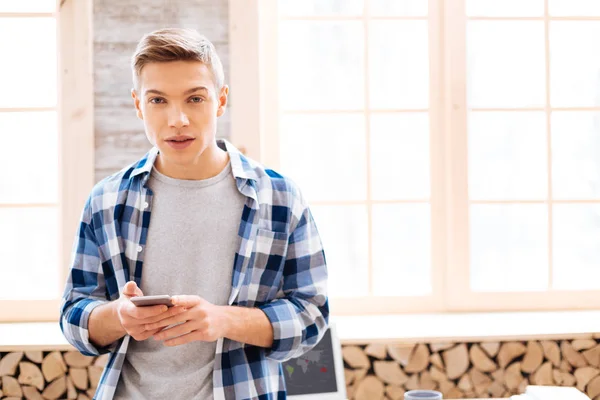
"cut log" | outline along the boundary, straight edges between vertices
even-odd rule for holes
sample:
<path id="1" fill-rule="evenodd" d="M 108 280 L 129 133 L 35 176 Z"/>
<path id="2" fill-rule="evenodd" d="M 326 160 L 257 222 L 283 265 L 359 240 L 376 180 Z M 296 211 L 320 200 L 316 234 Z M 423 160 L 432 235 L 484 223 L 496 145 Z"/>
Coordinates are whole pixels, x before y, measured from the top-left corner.
<path id="1" fill-rule="evenodd" d="M 491 373 L 491 376 L 494 381 L 504 382 L 505 380 L 504 376 L 505 374 L 505 370 L 499 369 Z"/>
<path id="2" fill-rule="evenodd" d="M 473 390 L 473 385 L 469 375 L 465 374 L 460 379 L 458 383 L 458 387 L 461 391 L 466 392 Z"/>
<path id="3" fill-rule="evenodd" d="M 487 355 L 477 344 L 473 344 L 469 351 L 470 358 L 475 368 L 476 368 L 483 372 L 491 372 L 496 370 L 497 366 Z"/>
<path id="4" fill-rule="evenodd" d="M 532 376 L 532 384 L 537 385 L 554 385 L 552 370 L 552 363 L 547 360 Z"/>
<path id="5" fill-rule="evenodd" d="M 37 365 L 27 361 L 19 362 L 20 373 L 18 378 L 18 382 L 23 385 L 28 385 L 35 386 L 39 391 L 43 390 L 45 385 L 44 378 L 40 369 Z"/>
<path id="6" fill-rule="evenodd" d="M 447 397 L 449 392 L 457 386 L 452 382 L 448 380 L 444 380 L 439 382 L 438 389 L 443 395 Z"/>
<path id="7" fill-rule="evenodd" d="M 521 367 L 522 371 L 528 373 L 532 373 L 538 369 L 541 365 L 543 361 L 544 356 L 544 352 L 541 344 L 535 341 L 529 341 L 527 345 L 527 349 L 524 357 L 521 363 Z"/>
<path id="8" fill-rule="evenodd" d="M 523 376 L 521 372 L 521 362 L 515 362 L 506 368 L 505 372 L 504 377 L 505 384 L 508 389 L 512 391 L 516 391 L 523 380 Z"/>
<path id="9" fill-rule="evenodd" d="M 578 352 L 572 347 L 570 343 L 566 341 L 561 341 L 561 349 L 563 357 L 574 367 L 577 368 L 584 367 L 588 365 L 586 360 L 583 355 Z"/>
<path id="10" fill-rule="evenodd" d="M 573 371 L 573 367 L 568 362 L 568 361 L 563 359 L 560 364 L 559 367 L 560 370 L 566 372 L 571 372 Z"/>
<path id="11" fill-rule="evenodd" d="M 68 376 L 66 381 L 67 385 L 67 399 L 76 399 L 77 397 L 77 391 L 72 381 L 70 376 Z"/>
<path id="12" fill-rule="evenodd" d="M 77 398 L 77 400 L 90 400 L 90 397 L 89 397 L 84 394 L 79 394 Z"/>
<path id="13" fill-rule="evenodd" d="M 364 368 L 365 369 L 358 369 L 354 371 L 354 376 L 355 374 L 354 381 L 356 383 L 358 383 L 363 380 L 366 376 L 368 372 L 368 369 Z"/>
<path id="14" fill-rule="evenodd" d="M 588 383 L 586 390 L 587 395 L 592 399 L 596 399 L 596 396 L 600 395 L 600 376 L 598 376 L 594 378 Z"/>
<path id="15" fill-rule="evenodd" d="M 10 376 L 2 376 L 2 387 L 3 395 L 7 397 L 16 397 L 21 398 L 23 394 L 20 386 L 18 382 L 14 377 Z"/>
<path id="16" fill-rule="evenodd" d="M 489 387 L 488 388 L 488 392 L 492 397 L 497 398 L 502 397 L 505 391 L 503 384 L 497 381 L 493 381 Z"/>
<path id="17" fill-rule="evenodd" d="M 354 398 L 357 400 L 366 400 L 379 399 L 383 398 L 385 389 L 383 384 L 380 380 L 373 376 L 367 376 L 358 386 Z"/>
<path id="18" fill-rule="evenodd" d="M 394 361 L 374 361 L 373 365 L 375 374 L 377 377 L 385 383 L 401 386 L 408 380 L 408 376 L 402 371 L 398 363 Z"/>
<path id="19" fill-rule="evenodd" d="M 409 345 L 390 345 L 387 349 L 389 354 L 391 358 L 398 362 L 404 367 L 408 364 L 410 357 L 415 346 L 413 343 Z"/>
<path id="20" fill-rule="evenodd" d="M 404 398 L 405 391 L 403 388 L 392 385 L 388 385 L 385 389 L 386 396 L 392 400 L 403 400 Z"/>
<path id="21" fill-rule="evenodd" d="M 440 352 L 451 348 L 456 344 L 452 343 L 432 343 L 428 346 L 430 346 L 432 352 Z"/>
<path id="22" fill-rule="evenodd" d="M 410 376 L 408 380 L 404 385 L 406 389 L 411 390 L 416 390 L 420 389 L 419 379 L 418 378 L 418 374 L 414 374 Z"/>
<path id="23" fill-rule="evenodd" d="M 504 368 L 512 362 L 515 358 L 519 357 L 525 353 L 526 347 L 522 343 L 518 342 L 507 342 L 502 344 L 498 353 L 497 360 L 499 364 L 500 368 Z"/>
<path id="24" fill-rule="evenodd" d="M 94 362 L 93 366 L 105 367 L 107 363 L 109 358 L 109 354 L 105 354 L 98 356 Z"/>
<path id="25" fill-rule="evenodd" d="M 597 344 L 595 340 L 591 339 L 576 339 L 571 342 L 572 347 L 577 351 L 581 352 L 580 351 L 589 349 L 596 346 Z"/>
<path id="26" fill-rule="evenodd" d="M 553 341 L 542 341 L 541 344 L 543 348 L 545 359 L 550 360 L 555 367 L 559 367 L 561 360 L 561 355 L 559 347 L 557 343 Z"/>
<path id="27" fill-rule="evenodd" d="M 558 369 L 554 369 L 553 372 L 553 377 L 556 384 L 560 386 L 569 386 L 567 387 L 575 386 L 576 382 L 576 380 L 574 376 L 567 372 L 562 371 Z"/>
<path id="28" fill-rule="evenodd" d="M 600 375 L 600 371 L 598 369 L 591 367 L 584 367 L 580 368 L 577 368 L 574 373 L 577 383 L 577 387 L 580 391 L 584 391 L 586 386 L 591 380 L 593 378 Z"/>
<path id="29" fill-rule="evenodd" d="M 0 361 L 0 376 L 11 376 L 15 375 L 17 367 L 23 356 L 24 352 L 12 352 L 4 355 Z"/>
<path id="30" fill-rule="evenodd" d="M 21 388 L 23 392 L 23 396 L 28 400 L 44 400 L 42 396 L 36 388 L 37 387 L 29 386 L 22 386 Z"/>
<path id="31" fill-rule="evenodd" d="M 93 399 L 95 396 L 96 389 L 95 388 L 93 389 L 88 389 L 86 392 L 87 396 L 91 399 Z"/>
<path id="32" fill-rule="evenodd" d="M 386 359 L 387 355 L 386 346 L 382 344 L 371 344 L 366 347 L 365 352 L 368 355 L 378 359 L 382 360 Z"/>
<path id="33" fill-rule="evenodd" d="M 45 378 L 47 382 L 53 382 L 56 378 L 64 376 L 67 370 L 66 365 L 60 352 L 55 351 L 48 354 L 44 359 L 42 363 L 42 371 Z"/>
<path id="34" fill-rule="evenodd" d="M 439 369 L 443 371 L 445 370 L 445 368 L 443 364 L 442 359 L 439 353 L 433 353 L 430 357 L 429 359 L 430 363 Z"/>
<path id="35" fill-rule="evenodd" d="M 444 373 L 439 369 L 432 365 L 429 370 L 430 375 L 433 380 L 437 382 L 447 381 L 448 379 Z"/>
<path id="36" fill-rule="evenodd" d="M 526 389 L 529 384 L 528 378 L 527 380 L 525 377 L 517 389 L 517 393 L 520 394 L 525 393 Z"/>
<path id="37" fill-rule="evenodd" d="M 409 362 L 404 369 L 408 373 L 417 373 L 422 371 L 426 369 L 429 363 L 429 356 L 430 354 L 427 345 L 423 344 L 418 344 L 413 352 L 410 357 Z"/>
<path id="38" fill-rule="evenodd" d="M 90 383 L 90 388 L 96 389 L 103 371 L 103 368 L 94 366 L 88 366 L 88 375 Z"/>
<path id="39" fill-rule="evenodd" d="M 443 352 L 442 354 L 447 375 L 450 380 L 456 379 L 463 375 L 468 369 L 469 365 L 469 357 L 467 347 L 465 343 L 459 345 Z"/>
<path id="40" fill-rule="evenodd" d="M 354 379 L 354 371 L 350 369 L 345 368 L 344 371 L 345 382 L 346 386 L 347 386 L 351 385 Z M 86 372 L 86 385 L 87 383 L 87 370 Z"/>
<path id="41" fill-rule="evenodd" d="M 480 397 L 487 393 L 487 389 L 488 389 L 492 382 L 491 378 L 485 374 L 472 367 L 469 373 L 474 387 L 475 393 Z"/>
<path id="42" fill-rule="evenodd" d="M 43 355 L 42 351 L 25 351 L 25 356 L 31 361 L 38 364 L 41 364 L 43 360 Z"/>
<path id="43" fill-rule="evenodd" d="M 84 390 L 88 389 L 88 373 L 87 369 L 83 368 L 70 368 L 69 373 L 70 378 L 76 388 Z"/>
<path id="44" fill-rule="evenodd" d="M 588 363 L 592 366 L 596 367 L 600 367 L 600 345 L 598 345 L 594 347 L 589 349 L 582 352 L 582 354 Z"/>
<path id="45" fill-rule="evenodd" d="M 498 342 L 484 342 L 480 344 L 482 349 L 486 352 L 488 356 L 492 358 L 496 356 L 500 347 L 500 343 Z"/>
<path id="46" fill-rule="evenodd" d="M 465 393 L 464 393 L 460 390 L 456 388 L 453 388 L 444 396 L 450 399 L 457 399 L 462 398 L 467 394 Z"/>
<path id="47" fill-rule="evenodd" d="M 94 357 L 86 356 L 77 351 L 72 351 L 64 353 L 64 359 L 67 365 L 71 367 L 84 368 L 92 364 L 94 360 Z"/>
<path id="48" fill-rule="evenodd" d="M 55 400 L 59 398 L 66 393 L 67 388 L 66 381 L 66 376 L 63 376 L 56 379 L 48 385 L 44 391 L 43 390 L 42 396 L 46 399 L 51 400 Z"/>
<path id="49" fill-rule="evenodd" d="M 344 346 L 342 350 L 343 358 L 347 364 L 356 369 L 359 368 L 370 368 L 370 362 L 367 356 L 362 349 L 357 346 Z"/>
<path id="50" fill-rule="evenodd" d="M 426 370 L 420 373 L 420 388 L 424 390 L 433 390 L 437 388 L 437 384 L 433 379 L 429 371 Z"/>

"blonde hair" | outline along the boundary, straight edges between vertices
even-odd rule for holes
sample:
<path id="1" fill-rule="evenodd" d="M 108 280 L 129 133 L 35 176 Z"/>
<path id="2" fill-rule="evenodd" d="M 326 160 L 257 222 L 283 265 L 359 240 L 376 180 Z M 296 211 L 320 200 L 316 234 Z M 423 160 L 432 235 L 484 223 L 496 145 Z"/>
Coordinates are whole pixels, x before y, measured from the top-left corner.
<path id="1" fill-rule="evenodd" d="M 167 28 L 152 32 L 146 35 L 140 40 L 132 57 L 131 64 L 133 75 L 134 88 L 138 89 L 139 79 L 142 69 L 146 64 L 154 62 L 187 61 L 199 61 L 206 65 L 212 73 L 217 91 L 223 87 L 224 83 L 224 74 L 222 64 L 214 46 L 207 38 L 196 31 L 192 29 Z"/>

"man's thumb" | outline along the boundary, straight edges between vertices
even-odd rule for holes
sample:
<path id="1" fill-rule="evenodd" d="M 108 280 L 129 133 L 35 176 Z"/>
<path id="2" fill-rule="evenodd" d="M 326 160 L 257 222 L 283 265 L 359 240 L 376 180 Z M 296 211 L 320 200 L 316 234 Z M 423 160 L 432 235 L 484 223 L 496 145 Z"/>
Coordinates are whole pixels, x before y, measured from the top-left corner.
<path id="1" fill-rule="evenodd" d="M 127 282 L 123 289 L 123 294 L 129 296 L 136 296 L 141 295 L 141 291 L 137 286 L 137 285 L 134 281 L 130 281 L 128 282 Z"/>

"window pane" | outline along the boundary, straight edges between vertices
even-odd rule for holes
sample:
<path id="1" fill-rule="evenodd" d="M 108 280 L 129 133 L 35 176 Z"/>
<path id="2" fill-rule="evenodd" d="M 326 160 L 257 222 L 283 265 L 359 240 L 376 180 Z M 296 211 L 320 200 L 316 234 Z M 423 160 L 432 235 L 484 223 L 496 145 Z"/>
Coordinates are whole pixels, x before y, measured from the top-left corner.
<path id="1" fill-rule="evenodd" d="M 56 298 L 60 297 L 58 277 L 58 212 L 57 208 L 0 208 L 0 261 L 0 299 L 45 299 Z"/>
<path id="2" fill-rule="evenodd" d="M 51 12 L 55 12 L 56 8 L 57 0 L 0 0 L 0 13 L 7 12 L 33 12 L 40 13 Z"/>
<path id="3" fill-rule="evenodd" d="M 556 204 L 553 209 L 553 285 L 554 289 L 571 290 L 600 289 L 600 204 Z"/>
<path id="4" fill-rule="evenodd" d="M 328 286 L 330 297 L 349 297 L 364 296 L 368 294 L 368 242 L 367 211 L 366 206 L 356 206 L 311 206 L 311 210 L 314 216 L 323 244 L 329 272 Z"/>
<path id="5" fill-rule="evenodd" d="M 553 196 L 557 199 L 600 199 L 600 113 L 594 112 L 561 112 L 552 113 L 552 145 L 553 167 L 552 171 L 553 179 Z"/>
<path id="6" fill-rule="evenodd" d="M 329 109 L 364 109 L 364 28 L 361 21 L 328 22 L 300 21 L 282 21 L 280 25 L 279 46 L 280 78 L 279 93 L 282 109 L 310 110 Z"/>
<path id="7" fill-rule="evenodd" d="M 547 198 L 547 143 L 545 112 L 470 112 L 469 117 L 469 194 L 471 199 L 484 200 L 518 200 L 543 199 Z"/>
<path id="8" fill-rule="evenodd" d="M 304 0 L 300 1 L 296 0 L 278 0 L 279 14 L 291 16 L 312 16 L 335 15 L 362 15 L 363 11 L 363 0 Z"/>
<path id="9" fill-rule="evenodd" d="M 0 18 L 0 38 L 14 38 L 10 40 L 0 40 L 0 54 L 7 55 L 0 64 L 0 107 L 53 107 L 57 105 L 56 34 L 56 23 L 54 18 Z"/>
<path id="10" fill-rule="evenodd" d="M 428 0 L 369 0 L 369 14 L 372 16 L 427 16 L 428 12 Z"/>
<path id="11" fill-rule="evenodd" d="M 430 195 L 430 166 L 429 117 L 428 113 L 404 113 L 400 114 L 371 114 L 371 165 L 372 198 L 377 200 L 420 199 L 428 199 Z"/>
<path id="12" fill-rule="evenodd" d="M 549 0 L 549 14 L 555 16 L 582 16 L 586 17 L 595 16 L 600 16 L 600 2 L 597 0 Z"/>
<path id="13" fill-rule="evenodd" d="M 466 5 L 467 15 L 473 17 L 480 16 L 503 17 L 529 17 L 544 16 L 544 0 L 504 0 L 500 1 L 496 0 L 467 0 Z"/>
<path id="14" fill-rule="evenodd" d="M 429 66 L 427 21 L 372 21 L 370 25 L 369 38 L 369 52 L 370 104 L 371 108 L 391 108 L 418 109 L 428 108 L 429 102 Z"/>
<path id="15" fill-rule="evenodd" d="M 4 150 L 0 162 L 0 203 L 56 203 L 58 199 L 58 142 L 56 112 L 36 112 L 24 113 L 0 113 L 0 141 Z"/>
<path id="16" fill-rule="evenodd" d="M 281 171 L 297 182 L 308 199 L 316 201 L 337 200 L 366 200 L 366 180 L 365 129 L 364 114 L 351 114 L 325 115 L 320 114 L 306 115 L 283 115 L 280 120 Z"/>
<path id="17" fill-rule="evenodd" d="M 472 21 L 468 23 L 467 38 L 467 48 L 468 106 L 473 107 L 543 107 L 545 103 L 545 52 L 544 23 L 540 21 Z"/>
<path id="18" fill-rule="evenodd" d="M 550 26 L 550 33 L 551 103 L 553 107 L 583 107 L 600 106 L 600 54 L 597 50 L 600 46 L 600 21 L 551 21 Z"/>
<path id="19" fill-rule="evenodd" d="M 430 204 L 385 204 L 387 205 L 373 205 L 373 244 L 374 294 L 382 296 L 414 296 L 430 294 L 432 290 L 431 283 L 431 245 Z"/>
<path id="20" fill-rule="evenodd" d="M 471 264 L 470 273 L 472 290 L 489 292 L 524 291 L 537 291 L 546 290 L 548 285 L 548 265 L 547 206 L 542 204 L 522 205 L 518 204 L 500 205 L 478 205 L 471 205 L 470 223 L 471 229 Z"/>

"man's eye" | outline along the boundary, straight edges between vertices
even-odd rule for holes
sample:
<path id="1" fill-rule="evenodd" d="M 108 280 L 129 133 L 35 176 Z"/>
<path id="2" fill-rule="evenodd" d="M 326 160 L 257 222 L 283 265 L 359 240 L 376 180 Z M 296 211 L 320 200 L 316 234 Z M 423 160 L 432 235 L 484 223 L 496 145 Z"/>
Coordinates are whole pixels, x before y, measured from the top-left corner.
<path id="1" fill-rule="evenodd" d="M 202 98 L 198 96 L 193 96 L 195 97 L 190 98 L 190 101 L 194 103 L 200 103 L 204 100 Z"/>
<path id="2" fill-rule="evenodd" d="M 160 98 L 152 98 L 151 100 L 150 98 L 150 103 L 156 104 L 160 104 L 164 102 L 164 99 Z"/>

